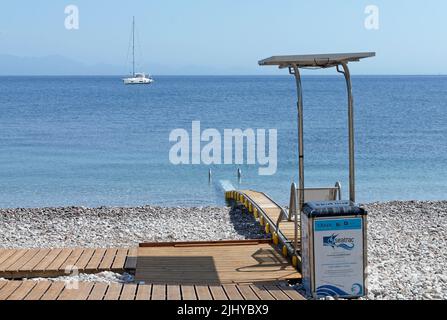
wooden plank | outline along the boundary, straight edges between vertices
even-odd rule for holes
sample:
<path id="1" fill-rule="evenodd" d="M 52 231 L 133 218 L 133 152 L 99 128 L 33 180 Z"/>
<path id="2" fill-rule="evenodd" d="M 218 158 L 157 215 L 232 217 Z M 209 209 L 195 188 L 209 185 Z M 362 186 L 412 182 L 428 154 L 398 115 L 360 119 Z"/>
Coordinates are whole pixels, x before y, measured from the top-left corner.
<path id="1" fill-rule="evenodd" d="M 110 270 L 112 266 L 117 250 L 116 248 L 108 248 L 98 268 L 100 270 Z"/>
<path id="2" fill-rule="evenodd" d="M 100 264 L 102 260 L 105 253 L 106 253 L 106 249 L 102 248 L 98 248 L 100 249 L 96 249 L 92 257 L 88 263 L 84 271 L 88 273 L 97 272 Z"/>
<path id="3" fill-rule="evenodd" d="M 193 285 L 181 285 L 182 300 L 197 300 L 197 295 L 196 297 L 195 289 Z"/>
<path id="4" fill-rule="evenodd" d="M 127 270 L 135 270 L 137 265 L 137 262 L 138 248 L 131 248 L 130 250 L 129 248 L 127 259 L 126 257 L 125 268 Z"/>
<path id="5" fill-rule="evenodd" d="M 249 279 L 249 274 L 258 271 L 262 271 L 275 273 L 279 275 L 293 273 L 298 273 L 287 262 L 275 261 L 273 257 L 258 257 L 256 261 L 239 259 L 241 260 L 232 260 L 226 261 L 221 259 L 219 260 L 214 260 L 210 258 L 202 258 L 191 256 L 190 262 L 187 256 L 178 259 L 183 263 L 181 264 L 176 264 L 172 262 L 172 258 L 163 257 L 155 258 L 151 261 L 147 261 L 151 258 L 145 258 L 146 261 L 142 262 L 138 267 L 140 273 L 146 272 L 150 273 L 181 272 L 185 273 L 192 272 L 211 272 L 222 271 L 231 272 L 248 273 L 246 278 Z M 266 275 L 265 273 L 261 273 L 261 275 Z M 157 269 L 157 263 L 159 266 Z M 147 282 L 149 280 L 143 280 Z"/>
<path id="6" fill-rule="evenodd" d="M 77 269 L 81 271 L 85 270 L 86 267 L 93 255 L 95 251 L 96 250 L 92 248 L 88 248 L 83 250 L 82 254 L 76 263 L 76 266 L 79 268 Z"/>
<path id="7" fill-rule="evenodd" d="M 40 300 L 41 298 L 45 293 L 48 289 L 50 287 L 51 283 L 50 281 L 36 281 L 37 283 L 30 292 L 24 299 L 25 300 Z"/>
<path id="8" fill-rule="evenodd" d="M 15 251 L 10 257 L 0 264 L 0 272 L 4 272 L 8 267 L 12 265 L 24 255 L 28 250 L 26 249 L 17 249 L 19 250 L 15 250 Z"/>
<path id="9" fill-rule="evenodd" d="M 166 290 L 167 290 L 166 297 L 167 295 L 167 300 L 177 300 L 175 301 L 181 300 L 181 293 L 180 286 L 178 285 L 167 285 Z"/>
<path id="10" fill-rule="evenodd" d="M 270 200 L 264 197 L 252 197 L 248 200 L 253 204 L 251 205 L 261 209 L 274 209 L 279 207 Z"/>
<path id="11" fill-rule="evenodd" d="M 276 247 L 262 245 L 264 246 L 254 246 L 250 248 L 233 248 L 233 250 L 228 250 L 221 247 L 215 250 L 211 250 L 200 248 L 195 248 L 194 250 L 182 251 L 178 249 L 174 249 L 162 251 L 150 249 L 138 257 L 139 259 L 138 267 L 144 266 L 152 267 L 156 267 L 158 264 L 141 264 L 148 262 L 154 262 L 154 259 L 148 259 L 151 258 L 155 258 L 158 260 L 165 260 L 162 262 L 179 267 L 183 266 L 177 262 L 179 261 L 172 258 L 177 258 L 187 265 L 200 265 L 195 260 L 202 259 L 198 262 L 203 262 L 206 258 L 210 260 L 217 259 L 220 263 L 224 263 L 228 264 L 234 262 L 250 261 L 257 265 L 266 264 L 266 262 L 273 262 L 277 263 L 288 264 L 288 260 L 284 258 Z M 189 257 L 193 257 L 195 259 L 186 259 Z M 241 254 L 235 257 L 234 254 Z M 207 264 L 208 267 L 213 264 Z"/>
<path id="12" fill-rule="evenodd" d="M 66 260 L 60 265 L 59 270 L 60 271 L 67 275 L 71 274 L 72 271 L 78 269 L 78 271 L 80 271 L 78 266 L 76 264 L 85 249 L 77 248 L 72 250 L 72 251 Z"/>
<path id="13" fill-rule="evenodd" d="M 197 251 L 197 248 L 210 252 L 217 250 L 221 251 L 225 250 L 227 251 L 244 250 L 248 251 L 253 248 L 260 247 L 266 247 L 272 242 L 268 239 L 267 239 L 261 243 L 255 242 L 240 243 L 237 245 L 233 244 L 229 245 L 200 245 L 192 246 L 194 245 L 186 246 L 174 246 L 152 247 L 147 247 L 139 248 L 138 252 L 138 256 L 144 256 L 153 252 L 184 252 Z"/>
<path id="14" fill-rule="evenodd" d="M 78 300 L 82 301 L 87 300 L 94 286 L 94 283 L 92 282 L 80 282 L 79 287 L 79 291 L 77 295 L 75 296 L 74 300 Z"/>
<path id="15" fill-rule="evenodd" d="M 154 284 L 152 287 L 152 295 L 151 300 L 166 300 L 166 285 L 160 285 Z"/>
<path id="16" fill-rule="evenodd" d="M 192 248 L 201 247 L 220 247 L 224 246 L 225 247 L 242 246 L 253 245 L 257 245 L 261 243 L 267 243 L 271 242 L 267 239 L 264 240 L 262 239 L 258 240 L 249 240 L 229 241 L 225 241 L 225 240 L 213 242 L 195 242 L 183 244 L 174 243 L 173 247 L 179 248 L 180 247 L 185 248 L 189 248 L 194 247 Z"/>
<path id="17" fill-rule="evenodd" d="M 119 299 L 123 285 L 119 283 L 111 283 L 108 288 L 107 292 L 104 298 L 104 300 L 119 300 Z"/>
<path id="18" fill-rule="evenodd" d="M 57 296 L 56 300 L 74 300 L 75 295 L 76 296 L 79 286 L 76 290 L 74 287 L 70 287 L 64 286 L 58 297 Z"/>
<path id="19" fill-rule="evenodd" d="M 250 287 L 253 291 L 259 298 L 261 300 L 275 300 L 275 298 L 270 294 L 268 290 L 266 290 L 262 285 L 252 284 L 254 285 L 250 285 Z"/>
<path id="20" fill-rule="evenodd" d="M 220 286 L 214 285 L 210 285 L 209 287 L 213 300 L 228 300 L 228 298 L 223 288 L 219 285 Z"/>
<path id="21" fill-rule="evenodd" d="M 0 265 L 16 252 L 16 250 L 14 249 L 4 249 L 0 250 Z"/>
<path id="22" fill-rule="evenodd" d="M 157 263 L 160 262 L 167 266 L 178 269 L 184 269 L 183 266 L 203 266 L 203 265 L 199 263 L 206 262 L 204 266 L 207 269 L 215 265 L 211 262 L 214 260 L 224 266 L 230 266 L 236 263 L 242 263 L 251 262 L 253 267 L 274 267 L 278 264 L 289 265 L 288 260 L 282 257 L 278 251 L 267 248 L 258 248 L 258 250 L 241 250 L 227 251 L 219 250 L 215 252 L 200 252 L 199 248 L 195 251 L 185 252 L 177 255 L 175 252 L 160 253 L 160 256 L 156 253 L 145 256 L 140 256 L 139 258 L 138 268 L 144 267 L 149 269 L 157 267 Z M 240 254 L 238 257 L 232 256 L 232 254 Z M 177 262 L 174 258 L 178 258 Z"/>
<path id="23" fill-rule="evenodd" d="M 290 300 L 290 299 L 278 286 L 274 285 L 265 285 L 264 288 L 269 291 L 270 294 L 277 300 Z"/>
<path id="24" fill-rule="evenodd" d="M 206 255 L 215 252 L 248 252 L 255 251 L 260 248 L 265 248 L 274 249 L 271 245 L 271 240 L 268 240 L 267 243 L 260 244 L 250 243 L 246 245 L 242 245 L 216 246 L 203 246 L 177 247 L 150 247 L 140 248 L 138 253 L 138 257 L 159 256 L 167 256 L 172 255 L 173 252 L 175 256 L 182 256 L 187 255 L 192 252 L 202 252 L 201 256 Z M 237 258 L 236 256 L 231 258 Z"/>
<path id="25" fill-rule="evenodd" d="M 57 299 L 64 288 L 65 286 L 65 282 L 60 282 L 52 282 L 50 286 L 43 296 L 42 295 L 41 300 L 57 300 Z"/>
<path id="26" fill-rule="evenodd" d="M 209 287 L 206 285 L 196 285 L 195 287 L 198 300 L 213 300 Z"/>
<path id="27" fill-rule="evenodd" d="M 139 246 L 141 248 L 146 248 L 150 247 L 154 248 L 169 247 L 185 247 L 212 246 L 210 247 L 219 246 L 224 246 L 228 247 L 234 245 L 255 245 L 265 243 L 269 243 L 269 241 L 264 239 L 248 239 L 246 240 L 229 240 L 207 241 L 188 241 L 166 242 L 156 242 L 140 243 Z"/>
<path id="28" fill-rule="evenodd" d="M 295 230 L 295 226 L 294 222 L 284 221 L 283 220 L 280 224 L 280 229 L 284 231 L 289 231 L 294 232 Z"/>
<path id="29" fill-rule="evenodd" d="M 23 300 L 34 287 L 37 283 L 36 281 L 22 281 L 22 282 L 19 288 L 12 294 L 8 297 L 8 300 Z"/>
<path id="30" fill-rule="evenodd" d="M 21 281 L 7 281 L 9 282 L 5 285 L 3 287 L 0 292 L 0 301 L 5 300 L 16 291 L 19 286 L 21 285 Z"/>
<path id="31" fill-rule="evenodd" d="M 237 289 L 236 285 L 230 285 L 224 284 L 222 286 L 226 293 L 230 301 L 231 300 L 244 300 L 242 296 Z"/>
<path id="32" fill-rule="evenodd" d="M 87 300 L 96 300 L 94 301 L 102 300 L 104 297 L 108 288 L 108 284 L 104 282 L 96 282 L 98 283 L 94 283 L 94 286 Z"/>
<path id="33" fill-rule="evenodd" d="M 47 270 L 48 266 L 57 258 L 62 251 L 62 249 L 53 249 L 34 267 L 33 267 L 32 271 L 37 273 L 38 272 L 42 272 L 46 270 Z"/>
<path id="34" fill-rule="evenodd" d="M 296 290 L 292 287 L 288 286 L 277 286 L 292 300 L 305 300 L 305 298 Z"/>
<path id="35" fill-rule="evenodd" d="M 138 257 L 138 267 L 156 267 L 159 260 L 161 260 L 168 265 L 182 267 L 182 264 L 178 263 L 180 259 L 186 265 L 198 265 L 197 260 L 202 260 L 198 262 L 204 262 L 205 259 L 208 259 L 206 266 L 212 266 L 211 260 L 216 260 L 222 263 L 230 264 L 236 262 L 251 262 L 256 265 L 266 264 L 264 259 L 268 258 L 271 261 L 274 257 L 276 262 L 286 264 L 288 260 L 282 257 L 282 256 L 277 248 L 256 246 L 249 249 L 244 248 L 233 250 L 204 250 L 200 248 L 195 248 L 195 250 L 183 251 L 181 252 L 176 249 L 172 250 L 167 250 L 164 252 L 156 250 L 152 251 Z M 259 257 L 264 260 L 259 261 Z M 239 254 L 238 256 L 234 256 L 234 254 Z M 177 261 L 172 258 L 178 258 Z M 187 259 L 191 257 L 193 259 Z"/>
<path id="36" fill-rule="evenodd" d="M 280 278 L 272 279 L 267 276 L 263 277 L 252 278 L 248 281 L 241 275 L 233 273 L 227 274 L 223 274 L 220 281 L 212 277 L 203 277 L 203 274 L 199 272 L 193 274 L 189 273 L 188 276 L 188 280 L 180 275 L 173 277 L 169 280 L 166 274 L 153 275 L 151 276 L 157 277 L 164 278 L 158 281 L 151 281 L 155 284 L 183 284 L 187 285 L 192 284 L 196 284 L 205 285 L 203 284 L 213 285 L 239 283 L 249 284 L 259 282 L 269 282 L 273 280 L 290 279 L 292 278 Z"/>
<path id="37" fill-rule="evenodd" d="M 239 291 L 245 300 L 259 300 L 259 298 L 253 291 L 249 285 L 239 285 L 238 287 Z"/>
<path id="38" fill-rule="evenodd" d="M 271 227 L 272 229 L 276 228 L 276 223 L 280 213 L 281 209 L 264 194 L 260 192 L 254 191 L 244 191 L 246 197 L 249 198 L 252 203 L 256 204 L 260 211 L 260 214 L 270 221 Z M 286 239 L 292 242 L 292 246 L 294 243 L 294 222 L 282 221 L 279 226 L 280 226 L 280 230 Z M 300 235 L 297 236 L 300 237 Z"/>
<path id="39" fill-rule="evenodd" d="M 277 207 L 275 208 L 266 208 L 262 210 L 265 214 L 271 221 L 272 222 L 276 225 L 276 223 L 280 215 L 281 211 L 281 209 Z"/>
<path id="40" fill-rule="evenodd" d="M 188 284 L 192 283 L 199 284 L 220 284 L 243 283 L 247 284 L 259 282 L 268 282 L 280 280 L 300 279 L 297 275 L 292 272 L 288 273 L 276 273 L 271 276 L 267 273 L 272 272 L 265 269 L 260 269 L 259 272 L 255 272 L 251 275 L 246 275 L 236 271 L 226 271 L 222 270 L 214 271 L 202 271 L 204 270 L 189 271 L 185 272 L 180 270 L 172 272 L 154 271 L 144 272 L 140 271 L 138 280 L 145 279 L 145 282 L 151 282 L 154 284 Z"/>
<path id="41" fill-rule="evenodd" d="M 10 281 L 4 280 L 0 280 L 0 289 L 8 283 Z"/>
<path id="42" fill-rule="evenodd" d="M 61 293 L 57 299 L 58 300 L 87 300 L 88 297 L 94 285 L 92 282 L 78 282 L 77 284 L 72 287 L 65 286 L 63 291 Z"/>
<path id="43" fill-rule="evenodd" d="M 288 279 L 301 279 L 300 273 L 290 265 L 289 261 L 282 256 L 278 249 L 270 244 L 257 244 L 259 245 L 207 247 L 169 247 L 139 248 L 139 254 L 136 272 L 136 280 L 156 284 L 220 284 L 243 283 L 252 283 L 260 281 L 274 281 Z"/>
<path id="44" fill-rule="evenodd" d="M 151 298 L 152 285 L 148 285 L 140 284 L 138 287 L 137 291 L 136 300 L 150 300 Z"/>
<path id="45" fill-rule="evenodd" d="M 120 271 L 124 270 L 125 264 L 129 250 L 130 249 L 125 248 L 121 248 L 117 250 L 116 256 L 113 262 L 111 269 L 114 272 Z"/>
<path id="46" fill-rule="evenodd" d="M 129 257 L 137 257 L 138 255 L 138 249 L 137 247 L 133 247 L 129 249 L 128 254 Z"/>
<path id="47" fill-rule="evenodd" d="M 58 256 L 49 264 L 45 271 L 53 271 L 58 273 L 59 275 L 59 271 L 58 271 L 60 267 L 68 258 L 71 254 L 73 250 L 74 249 L 62 249 L 62 250 Z"/>
<path id="48" fill-rule="evenodd" d="M 50 253 L 51 249 L 40 249 L 35 256 L 31 259 L 19 269 L 22 271 L 25 272 L 30 272 L 34 268 Z"/>
<path id="49" fill-rule="evenodd" d="M 122 292 L 120 298 L 120 300 L 135 300 L 137 288 L 137 285 L 135 284 L 124 284 Z"/>

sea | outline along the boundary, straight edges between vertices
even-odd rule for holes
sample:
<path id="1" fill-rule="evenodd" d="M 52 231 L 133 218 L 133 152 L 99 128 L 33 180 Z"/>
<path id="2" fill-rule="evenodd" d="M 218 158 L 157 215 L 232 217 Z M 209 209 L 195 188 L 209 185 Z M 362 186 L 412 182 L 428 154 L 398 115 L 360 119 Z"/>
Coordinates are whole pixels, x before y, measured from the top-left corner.
<path id="1" fill-rule="evenodd" d="M 119 76 L 60 76 L 0 77 L 0 208 L 67 206 L 132 206 L 149 205 L 172 206 L 224 206 L 224 191 L 232 188 L 262 190 L 283 205 L 288 205 L 291 183 L 298 180 L 297 116 L 295 82 L 291 75 L 279 76 L 155 76 L 155 82 L 148 86 L 124 86 Z M 356 201 L 362 203 L 397 200 L 447 200 L 447 76 L 352 76 L 355 106 L 356 160 Z M 304 120 L 305 187 L 329 187 L 341 181 L 343 198 L 348 198 L 348 143 L 346 87 L 342 76 L 303 76 Z M 244 153 L 243 163 L 217 163 L 175 164 L 169 157 L 175 142 L 168 139 L 176 128 L 188 133 L 192 143 L 192 123 L 199 120 L 201 130 L 214 129 L 223 135 L 225 129 L 277 130 L 277 168 L 273 175 L 259 175 L 260 163 L 248 164 Z M 199 142 L 200 151 L 207 143 Z"/>

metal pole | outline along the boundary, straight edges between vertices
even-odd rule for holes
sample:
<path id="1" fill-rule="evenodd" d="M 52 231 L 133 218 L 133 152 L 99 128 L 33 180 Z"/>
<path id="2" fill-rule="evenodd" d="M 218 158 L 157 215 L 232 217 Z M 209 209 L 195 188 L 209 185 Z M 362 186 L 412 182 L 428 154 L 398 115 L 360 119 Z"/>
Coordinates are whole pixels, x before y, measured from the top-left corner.
<path id="1" fill-rule="evenodd" d="M 345 77 L 347 87 L 348 99 L 348 116 L 349 138 L 349 189 L 350 201 L 354 202 L 356 201 L 355 188 L 355 153 L 354 130 L 354 103 L 353 99 L 351 77 L 350 72 L 347 63 L 343 62 L 341 64 L 343 68 L 343 73 Z"/>
<path id="2" fill-rule="evenodd" d="M 299 69 L 296 65 L 292 65 L 296 81 L 297 93 L 298 102 L 297 100 L 298 122 L 298 139 L 299 173 L 298 203 L 297 210 L 295 217 L 295 231 L 294 240 L 295 254 L 298 249 L 298 217 L 301 213 L 303 207 L 304 201 L 304 149 L 303 126 L 303 102 L 302 89 L 301 78 Z"/>
<path id="3" fill-rule="evenodd" d="M 132 46 L 133 62 L 132 67 L 133 65 L 133 77 L 135 77 L 135 17 L 133 17 L 133 21 L 132 30 L 133 30 L 132 35 Z"/>

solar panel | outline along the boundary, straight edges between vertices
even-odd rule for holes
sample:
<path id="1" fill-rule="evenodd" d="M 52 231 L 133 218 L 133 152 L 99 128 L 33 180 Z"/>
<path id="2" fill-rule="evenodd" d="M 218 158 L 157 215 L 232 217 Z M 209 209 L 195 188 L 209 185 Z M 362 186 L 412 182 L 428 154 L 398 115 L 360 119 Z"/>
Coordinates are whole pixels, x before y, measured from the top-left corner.
<path id="1" fill-rule="evenodd" d="M 271 65 L 276 65 L 283 68 L 294 66 L 301 67 L 320 68 L 324 68 L 333 67 L 342 63 L 346 63 L 351 62 L 358 61 L 362 59 L 375 56 L 375 52 L 365 52 L 361 53 L 349 53 L 327 54 L 319 54 L 297 55 L 293 55 L 273 56 L 269 58 L 264 59 L 258 62 L 260 66 Z"/>

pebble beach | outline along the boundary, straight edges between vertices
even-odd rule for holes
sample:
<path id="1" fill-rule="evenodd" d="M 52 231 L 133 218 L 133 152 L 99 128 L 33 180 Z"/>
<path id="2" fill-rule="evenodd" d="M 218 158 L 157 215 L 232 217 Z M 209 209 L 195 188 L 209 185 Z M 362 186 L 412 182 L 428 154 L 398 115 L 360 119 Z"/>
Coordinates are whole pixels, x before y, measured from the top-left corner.
<path id="1" fill-rule="evenodd" d="M 262 229 L 251 215 L 245 214 L 238 208 L 232 209 L 224 207 L 197 207 L 187 208 L 181 207 L 167 208 L 148 206 L 140 207 L 110 207 L 88 208 L 80 207 L 17 209 L 0 209 L 0 248 L 44 248 L 67 247 L 132 247 L 141 242 L 224 240 L 254 239 L 266 237 Z M 447 299 L 447 201 L 432 202 L 414 201 L 397 201 L 393 202 L 367 204 L 363 206 L 369 211 L 368 225 L 369 299 Z"/>

